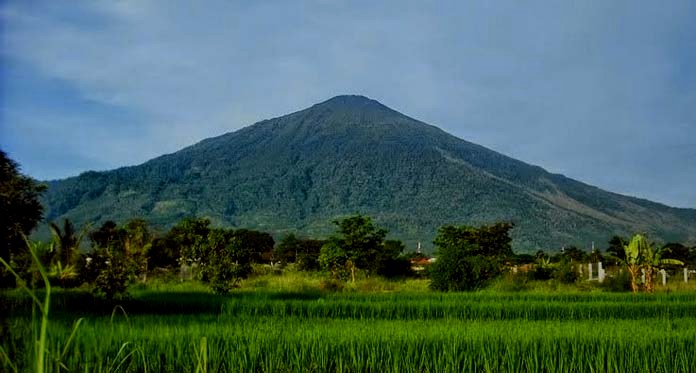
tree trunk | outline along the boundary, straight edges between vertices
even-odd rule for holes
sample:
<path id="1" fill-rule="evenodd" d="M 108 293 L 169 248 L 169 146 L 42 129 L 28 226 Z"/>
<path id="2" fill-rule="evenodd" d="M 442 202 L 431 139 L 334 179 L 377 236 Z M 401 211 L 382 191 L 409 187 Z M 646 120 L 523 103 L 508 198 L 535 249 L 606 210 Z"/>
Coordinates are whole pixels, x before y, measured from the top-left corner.
<path id="1" fill-rule="evenodd" d="M 631 277 L 631 289 L 633 293 L 637 293 L 638 291 L 638 286 L 637 282 L 638 272 L 640 268 L 636 265 L 629 265 L 628 268 L 629 273 Z"/>
<path id="2" fill-rule="evenodd" d="M 654 268 L 649 265 L 645 267 L 645 284 L 646 292 L 651 293 L 654 291 Z"/>

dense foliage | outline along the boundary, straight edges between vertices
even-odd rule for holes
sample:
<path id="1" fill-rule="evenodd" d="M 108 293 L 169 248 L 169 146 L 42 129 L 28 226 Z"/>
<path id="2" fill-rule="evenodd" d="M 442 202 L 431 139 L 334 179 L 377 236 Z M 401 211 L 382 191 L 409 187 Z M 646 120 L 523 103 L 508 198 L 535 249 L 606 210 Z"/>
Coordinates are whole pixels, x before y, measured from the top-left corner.
<path id="1" fill-rule="evenodd" d="M 207 283 L 211 284 L 212 289 L 217 293 L 227 293 L 233 288 L 238 286 L 240 281 L 248 276 L 252 272 L 252 268 L 251 264 L 253 255 L 253 251 L 249 249 L 249 245 L 244 243 L 233 231 L 221 229 L 212 229 L 208 235 L 208 241 L 203 251 L 200 259 L 198 263 L 201 267 L 202 280 Z"/>
<path id="2" fill-rule="evenodd" d="M 13 263 L 25 281 L 33 281 L 35 277 L 32 268 L 32 261 L 23 249 L 26 245 L 25 239 L 36 226 L 42 217 L 44 209 L 39 200 L 46 188 L 44 184 L 39 184 L 32 179 L 21 174 L 18 166 L 4 151 L 0 150 L 0 259 Z M 13 286 L 16 278 L 8 273 L 4 267 L 0 265 L 0 288 Z"/>
<path id="3" fill-rule="evenodd" d="M 21 174 L 18 166 L 4 151 L 0 150 L 0 257 L 8 261 L 11 255 L 20 251 L 25 245 L 23 236 L 28 235 L 36 226 L 42 218 L 43 212 L 43 207 L 38 199 L 46 189 L 45 185 L 39 184 L 32 179 Z"/>
<path id="4" fill-rule="evenodd" d="M 388 230 L 374 226 L 371 217 L 363 216 L 358 214 L 333 222 L 337 227 L 337 232 L 328 239 L 321 249 L 319 259 L 322 268 L 331 272 L 334 277 L 342 277 L 348 275 L 354 283 L 357 271 L 362 271 L 368 276 L 373 274 L 394 275 L 409 275 L 410 265 L 401 265 L 406 261 L 399 258 L 404 248 L 402 242 L 391 240 L 385 241 Z"/>
<path id="5" fill-rule="evenodd" d="M 274 254 L 274 259 L 282 265 L 295 262 L 299 270 L 315 270 L 319 269 L 319 257 L 321 249 L 325 242 L 323 240 L 300 238 L 291 233 L 283 237 L 275 249 Z"/>
<path id="6" fill-rule="evenodd" d="M 460 226 L 445 226 L 440 229 L 434 242 L 437 249 L 437 260 L 431 269 L 431 287 L 436 290 L 450 291 L 467 290 L 475 289 L 483 286 L 489 281 L 502 273 L 504 262 L 512 257 L 511 240 L 509 233 L 513 226 L 508 223 L 497 223 L 480 227 Z"/>

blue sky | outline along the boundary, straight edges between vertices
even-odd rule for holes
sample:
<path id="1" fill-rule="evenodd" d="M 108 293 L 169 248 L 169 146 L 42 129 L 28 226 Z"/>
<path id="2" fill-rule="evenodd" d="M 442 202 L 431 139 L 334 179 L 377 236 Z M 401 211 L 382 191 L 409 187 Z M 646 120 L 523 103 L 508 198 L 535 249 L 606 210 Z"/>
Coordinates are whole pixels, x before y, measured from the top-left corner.
<path id="1" fill-rule="evenodd" d="M 339 2 L 326 0 L 305 2 L 207 1 L 5 1 L 0 4 L 0 147 L 21 164 L 25 173 L 40 179 L 63 178 L 88 170 L 102 170 L 137 164 L 204 139 L 310 106 L 339 94 L 362 94 L 465 139 L 544 168 L 616 192 L 647 198 L 675 206 L 696 208 L 696 1 L 450 2 Z"/>

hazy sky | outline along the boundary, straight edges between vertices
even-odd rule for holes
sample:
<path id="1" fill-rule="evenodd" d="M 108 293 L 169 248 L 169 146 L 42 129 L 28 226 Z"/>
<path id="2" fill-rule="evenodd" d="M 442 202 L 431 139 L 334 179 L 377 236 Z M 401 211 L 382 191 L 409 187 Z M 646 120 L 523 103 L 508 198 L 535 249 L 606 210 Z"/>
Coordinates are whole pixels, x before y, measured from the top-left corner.
<path id="1" fill-rule="evenodd" d="M 543 1 L 419 2 L 257 1 L 49 1 L 3 1 L 0 6 L 0 147 L 21 164 L 25 173 L 40 179 L 61 178 L 92 169 L 102 170 L 141 163 L 151 158 L 264 119 L 296 111 L 339 94 L 363 94 L 408 115 L 505 154 L 612 191 L 643 197 L 680 207 L 696 207 L 696 1 Z"/>

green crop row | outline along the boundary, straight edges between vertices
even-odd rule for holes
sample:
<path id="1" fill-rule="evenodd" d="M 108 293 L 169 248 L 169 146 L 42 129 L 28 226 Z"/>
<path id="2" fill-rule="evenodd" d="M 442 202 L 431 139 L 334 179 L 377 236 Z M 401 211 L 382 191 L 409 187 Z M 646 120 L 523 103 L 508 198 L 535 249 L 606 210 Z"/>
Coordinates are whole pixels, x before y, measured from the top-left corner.
<path id="1" fill-rule="evenodd" d="M 392 371 L 396 372 L 501 371 L 623 372 L 627 371 L 686 372 L 694 370 L 693 358 L 696 354 L 696 324 L 693 319 L 656 319 L 605 321 L 458 321 L 454 320 L 414 321 L 308 319 L 292 317 L 198 317 L 169 315 L 123 318 L 113 321 L 107 317 L 90 320 L 83 325 L 63 363 L 73 371 L 142 371 L 192 371 L 204 361 L 208 371 L 266 371 L 271 372 L 294 371 Z M 71 328 L 68 324 L 59 326 L 50 338 L 49 348 L 68 338 Z M 29 348 L 18 341 L 14 349 Z"/>
<path id="2" fill-rule="evenodd" d="M 255 372 L 317 371 L 346 372 L 546 371 L 571 372 L 683 372 L 696 371 L 696 294 L 633 295 L 585 293 L 549 295 L 541 294 L 470 293 L 462 294 L 360 294 L 244 292 L 224 297 L 206 293 L 144 292 L 121 304 L 126 311 L 73 292 L 55 293 L 47 343 L 47 371 L 132 372 L 200 371 Z M 0 371 L 27 371 L 32 365 L 33 340 L 36 328 L 24 297 L 6 293 L 1 296 L 3 310 L 0 328 L 4 360 L 0 360 Z M 84 319 L 71 341 L 75 321 L 80 315 Z"/>

